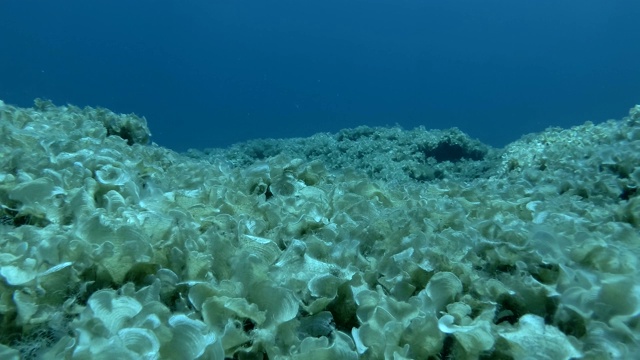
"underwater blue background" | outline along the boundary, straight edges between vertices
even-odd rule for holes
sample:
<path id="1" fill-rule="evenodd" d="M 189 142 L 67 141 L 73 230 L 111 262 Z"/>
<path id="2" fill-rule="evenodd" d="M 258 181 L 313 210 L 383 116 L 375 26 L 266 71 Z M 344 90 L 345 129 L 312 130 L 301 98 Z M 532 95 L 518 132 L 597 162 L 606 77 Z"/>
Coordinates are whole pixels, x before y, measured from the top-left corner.
<path id="1" fill-rule="evenodd" d="M 252 138 L 306 136 L 322 131 L 334 132 L 346 127 L 400 124 L 404 127 L 446 128 L 455 126 L 489 144 L 500 147 L 528 132 L 540 131 L 549 126 L 567 126 L 625 116 L 629 108 L 640 101 L 640 0 L 435 1 L 421 0 L 243 0 L 173 1 L 127 0 L 91 1 L 81 0 L 55 1 L 4 0 L 0 1 L 0 100 L 20 106 L 30 106 L 36 97 L 52 99 L 57 105 L 102 106 L 117 112 L 134 112 L 147 118 L 155 143 L 180 151 L 189 148 L 221 147 Z"/>

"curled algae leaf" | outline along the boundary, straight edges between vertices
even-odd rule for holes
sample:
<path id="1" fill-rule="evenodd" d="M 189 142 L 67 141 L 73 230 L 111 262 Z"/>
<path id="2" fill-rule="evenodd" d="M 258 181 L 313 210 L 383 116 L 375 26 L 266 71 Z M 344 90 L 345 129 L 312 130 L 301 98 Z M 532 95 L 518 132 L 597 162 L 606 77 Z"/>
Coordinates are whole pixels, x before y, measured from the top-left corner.
<path id="1" fill-rule="evenodd" d="M 126 328 L 117 332 L 118 336 L 122 341 L 125 347 L 131 351 L 139 355 L 142 359 L 149 360 L 158 359 L 159 357 L 158 352 L 160 348 L 160 343 L 154 333 L 148 329 L 138 328 Z"/>
<path id="2" fill-rule="evenodd" d="M 444 333 L 449 334 L 453 334 L 458 342 L 467 353 L 468 354 L 479 354 L 480 352 L 489 350 L 494 344 L 494 340 L 491 331 L 489 322 L 484 322 L 480 321 L 466 326 L 454 324 L 455 319 L 453 315 L 446 314 L 439 319 L 438 324 L 438 328 Z"/>
<path id="3" fill-rule="evenodd" d="M 452 315 L 446 314 L 439 319 L 438 324 L 438 328 L 444 333 L 450 334 L 458 332 L 467 332 L 472 330 L 474 328 L 471 326 L 459 326 L 454 324 L 455 319 Z"/>
<path id="4" fill-rule="evenodd" d="M 54 185 L 50 179 L 46 178 L 38 178 L 38 179 L 22 183 L 13 188 L 9 193 L 9 197 L 12 199 L 20 202 L 27 206 L 34 205 L 41 202 L 45 199 L 49 199 L 53 195 Z"/>
<path id="5" fill-rule="evenodd" d="M 266 311 L 267 325 L 275 324 L 279 324 L 290 320 L 296 317 L 299 307 L 298 300 L 291 290 L 273 285 L 264 282 L 255 285 L 251 290 L 249 300 L 258 305 L 260 309 Z"/>
<path id="6" fill-rule="evenodd" d="M 288 197 L 293 196 L 297 189 L 300 185 L 300 181 L 293 177 L 292 174 L 287 173 L 279 177 L 271 184 L 269 188 L 272 193 L 276 196 L 283 197 Z"/>
<path id="7" fill-rule="evenodd" d="M 246 318 L 251 319 L 257 324 L 262 324 L 265 320 L 265 316 L 263 312 L 259 311 L 258 307 L 254 304 L 249 304 L 246 299 L 238 298 L 231 298 L 225 300 L 223 305 L 227 309 L 231 311 L 241 318 Z"/>
<path id="8" fill-rule="evenodd" d="M 88 301 L 88 304 L 95 317 L 100 319 L 107 329 L 115 333 L 126 325 L 127 321 L 139 313 L 142 309 L 142 305 L 136 300 L 127 296 L 117 296 L 114 290 L 100 290 L 93 294 Z"/>
<path id="9" fill-rule="evenodd" d="M 7 360 L 20 360 L 20 352 L 5 345 L 1 344 L 0 345 L 0 358 Z"/>
<path id="10" fill-rule="evenodd" d="M 126 207 L 126 201 L 124 197 L 118 192 L 114 190 L 110 190 L 103 196 L 104 202 L 104 207 L 108 213 L 115 213 L 121 209 Z"/>
<path id="11" fill-rule="evenodd" d="M 243 235 L 243 240 L 245 240 L 241 252 L 248 255 L 250 254 L 256 256 L 260 259 L 262 263 L 267 264 L 272 264 L 279 257 L 282 252 L 276 243 L 270 239 L 249 235 Z"/>
<path id="12" fill-rule="evenodd" d="M 4 277 L 8 285 L 22 285 L 34 280 L 37 274 L 32 268 L 23 269 L 19 267 L 11 265 L 7 265 L 0 268 L 0 276 Z"/>
<path id="13" fill-rule="evenodd" d="M 559 360 L 577 358 L 581 357 L 582 353 L 570 342 L 566 335 L 554 326 L 546 325 L 543 318 L 536 315 L 527 314 L 520 318 L 515 329 L 502 331 L 498 334 L 509 343 L 513 358 L 520 359 L 540 359 Z"/>
<path id="14" fill-rule="evenodd" d="M 117 186 L 121 186 L 132 180 L 131 177 L 122 169 L 108 164 L 101 167 L 101 168 L 96 171 L 96 178 L 99 183 L 106 185 Z"/>
<path id="15" fill-rule="evenodd" d="M 327 337 L 323 336 L 318 338 L 312 337 L 308 337 L 303 340 L 299 347 L 298 353 L 292 355 L 292 359 L 299 360 L 309 359 L 320 360 L 332 360 L 336 359 L 353 360 L 358 359 L 358 355 L 355 349 L 355 345 L 352 339 L 347 335 L 341 332 L 336 332 L 331 341 Z"/>
<path id="16" fill-rule="evenodd" d="M 22 291 L 15 291 L 13 295 L 13 300 L 16 305 L 16 307 L 18 314 L 18 319 L 20 323 L 24 324 L 28 324 L 29 322 L 38 310 L 38 306 L 36 297 L 29 294 L 27 294 Z"/>
<path id="17" fill-rule="evenodd" d="M 462 292 L 463 288 L 462 284 L 456 275 L 450 272 L 439 272 L 432 277 L 427 285 L 426 290 L 428 295 L 434 303 L 437 310 L 444 310 L 445 305 L 455 300 L 456 297 Z"/>
<path id="18" fill-rule="evenodd" d="M 337 277 L 330 274 L 322 273 L 315 276 L 310 280 L 308 284 L 308 288 L 312 296 L 317 297 L 322 297 L 333 298 L 337 295 L 338 287 L 342 281 Z"/>
<path id="19" fill-rule="evenodd" d="M 222 359 L 224 356 L 221 346 L 215 334 L 211 332 L 207 332 L 207 326 L 200 321 L 191 319 L 185 315 L 173 315 L 168 321 L 170 326 L 173 330 L 173 337 L 171 341 L 162 352 L 163 357 L 174 359 L 195 359 L 200 357 L 207 351 L 209 346 L 214 344 L 213 349 L 216 356 L 210 358 Z"/>

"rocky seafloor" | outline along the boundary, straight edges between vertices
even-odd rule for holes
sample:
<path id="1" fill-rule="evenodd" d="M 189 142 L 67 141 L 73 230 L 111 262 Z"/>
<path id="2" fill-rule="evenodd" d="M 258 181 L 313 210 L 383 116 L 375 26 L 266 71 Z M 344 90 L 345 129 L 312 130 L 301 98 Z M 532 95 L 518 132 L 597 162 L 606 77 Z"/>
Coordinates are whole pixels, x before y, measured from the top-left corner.
<path id="1" fill-rule="evenodd" d="M 152 143 L 145 118 L 120 114 L 104 109 L 59 106 L 37 99 L 34 108 L 19 108 L 0 102 L 0 358 L 5 359 L 608 359 L 627 359 L 640 352 L 640 105 L 632 108 L 627 118 L 528 135 L 500 150 L 487 146 L 456 129 L 440 130 L 359 127 L 302 139 L 256 140 L 226 148 L 177 153 Z"/>

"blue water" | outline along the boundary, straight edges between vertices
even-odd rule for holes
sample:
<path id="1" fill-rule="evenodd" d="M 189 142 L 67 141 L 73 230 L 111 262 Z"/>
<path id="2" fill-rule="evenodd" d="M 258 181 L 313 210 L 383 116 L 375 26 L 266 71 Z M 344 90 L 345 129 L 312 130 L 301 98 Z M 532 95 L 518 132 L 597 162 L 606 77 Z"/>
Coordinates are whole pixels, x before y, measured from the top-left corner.
<path id="1" fill-rule="evenodd" d="M 1 0 L 0 5 L 0 99 L 11 104 L 30 106 L 35 97 L 52 99 L 56 104 L 103 106 L 117 112 L 134 112 L 147 118 L 156 143 L 180 151 L 189 148 L 219 147 L 258 137 L 293 137 L 363 125 L 401 125 L 405 127 L 447 128 L 455 126 L 491 145 L 502 146 L 526 133 L 552 126 L 565 126 L 622 117 L 633 104 L 640 103 L 640 0 L 549 0 L 521 1 L 431 0 L 272 0 L 151 1 L 147 0 L 59 1 Z"/>

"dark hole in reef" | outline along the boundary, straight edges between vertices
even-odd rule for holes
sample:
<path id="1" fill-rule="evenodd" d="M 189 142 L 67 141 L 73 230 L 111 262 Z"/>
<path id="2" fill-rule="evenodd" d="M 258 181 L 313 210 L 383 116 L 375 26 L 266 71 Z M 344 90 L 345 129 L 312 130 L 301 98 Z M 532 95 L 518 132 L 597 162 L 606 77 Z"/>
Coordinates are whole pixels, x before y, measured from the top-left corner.
<path id="1" fill-rule="evenodd" d="M 551 296 L 544 299 L 544 313 L 539 315 L 543 317 L 546 323 L 553 323 L 553 319 L 554 315 L 558 310 L 560 300 L 560 296 Z"/>
<path id="2" fill-rule="evenodd" d="M 453 357 L 453 349 L 455 341 L 455 339 L 451 334 L 447 334 L 444 339 L 442 348 L 439 355 L 439 359 L 452 359 Z"/>
<path id="3" fill-rule="evenodd" d="M 78 294 L 76 301 L 81 305 L 85 306 L 90 296 L 98 290 L 107 289 L 117 289 L 118 287 L 107 270 L 102 266 L 93 264 L 94 265 L 84 270 L 80 275 L 81 282 L 85 282 L 87 284 L 81 294 Z"/>
<path id="4" fill-rule="evenodd" d="M 20 214 L 18 211 L 14 210 L 10 207 L 3 209 L 4 214 L 0 218 L 0 223 L 3 225 L 7 225 L 11 226 L 18 227 L 25 225 L 29 225 L 43 228 L 44 227 L 50 224 L 50 221 L 44 217 L 28 214 Z"/>
<path id="5" fill-rule="evenodd" d="M 487 264 L 485 271 L 489 273 L 496 274 L 496 275 L 504 273 L 508 274 L 512 274 L 518 269 L 512 264 Z"/>
<path id="6" fill-rule="evenodd" d="M 107 136 L 118 136 L 125 140 L 127 143 L 127 145 L 132 146 L 135 142 L 133 134 L 125 128 L 124 128 L 119 131 L 114 131 L 114 129 L 107 127 Z"/>
<path id="7" fill-rule="evenodd" d="M 637 195 L 638 191 L 637 192 L 638 188 L 635 186 L 625 186 L 623 190 L 619 196 L 620 200 L 628 200 L 633 197 Z"/>
<path id="8" fill-rule="evenodd" d="M 350 333 L 353 328 L 360 325 L 356 315 L 357 306 L 353 298 L 350 287 L 343 283 L 338 289 L 337 297 L 328 305 L 326 310 L 330 312 L 333 318 L 335 324 L 335 328 L 346 333 Z"/>
<path id="9" fill-rule="evenodd" d="M 507 294 L 500 296 L 497 300 L 498 305 L 496 311 L 496 315 L 494 319 L 494 323 L 498 324 L 506 321 L 512 324 L 516 324 L 521 316 L 527 313 L 526 306 L 525 308 L 524 304 L 513 296 Z"/>
<path id="10" fill-rule="evenodd" d="M 247 333 L 255 329 L 256 324 L 250 319 L 245 319 L 242 323 L 242 327 L 243 331 Z"/>
<path id="11" fill-rule="evenodd" d="M 154 276 L 158 271 L 161 268 L 160 265 L 153 263 L 136 263 L 129 270 L 124 277 L 123 283 L 131 282 L 135 284 L 137 290 L 144 286 L 151 285 L 155 277 Z"/>
<path id="12" fill-rule="evenodd" d="M 265 199 L 268 200 L 273 197 L 274 194 L 271 192 L 270 187 L 271 186 L 267 186 L 265 193 Z"/>
<path id="13" fill-rule="evenodd" d="M 457 162 L 466 159 L 477 161 L 483 159 L 483 153 L 478 150 L 468 148 L 456 143 L 452 143 L 450 139 L 445 139 L 439 143 L 436 147 L 429 149 L 423 149 L 426 158 L 433 157 L 438 162 L 450 161 L 451 162 Z"/>
<path id="14" fill-rule="evenodd" d="M 534 267 L 531 273 L 531 276 L 538 281 L 545 284 L 555 284 L 559 275 L 559 266 L 556 264 L 551 264 L 541 263 L 537 265 L 539 266 Z"/>
<path id="15" fill-rule="evenodd" d="M 577 338 L 581 338 L 582 336 L 586 335 L 587 331 L 586 327 L 585 320 L 582 316 L 572 310 L 568 308 L 566 308 L 559 311 L 555 318 L 555 322 L 559 330 L 566 334 L 566 335 L 573 336 Z"/>

